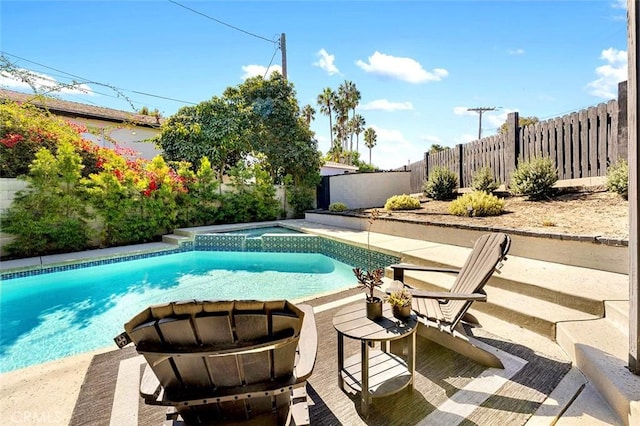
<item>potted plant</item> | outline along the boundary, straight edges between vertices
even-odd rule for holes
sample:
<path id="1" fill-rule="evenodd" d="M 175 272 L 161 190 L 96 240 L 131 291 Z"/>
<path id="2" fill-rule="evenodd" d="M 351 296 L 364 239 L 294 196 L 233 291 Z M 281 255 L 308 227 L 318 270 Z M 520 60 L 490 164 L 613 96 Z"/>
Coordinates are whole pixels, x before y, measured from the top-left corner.
<path id="1" fill-rule="evenodd" d="M 366 304 L 367 318 L 374 320 L 382 316 L 382 299 L 374 295 L 375 288 L 381 286 L 383 283 L 382 278 L 384 275 L 384 271 L 382 268 L 378 268 L 371 271 L 365 271 L 357 267 L 353 269 L 353 270 L 359 284 L 359 287 L 367 291 Z"/>
<path id="2" fill-rule="evenodd" d="M 411 315 L 411 302 L 412 300 L 410 292 L 405 288 L 401 288 L 393 291 L 386 297 L 385 301 L 392 306 L 392 312 L 394 316 L 399 319 L 405 319 Z"/>
<path id="3" fill-rule="evenodd" d="M 379 217 L 380 213 L 377 209 L 373 209 L 369 215 L 367 233 L 367 248 L 368 252 L 367 265 L 367 270 L 357 267 L 353 269 L 355 275 L 361 288 L 367 292 L 366 300 L 367 312 L 367 318 L 374 320 L 382 316 L 382 299 L 374 295 L 374 291 L 376 287 L 380 287 L 383 283 L 382 278 L 384 275 L 384 268 L 372 268 L 370 242 L 370 232 L 371 226 L 375 220 Z"/>

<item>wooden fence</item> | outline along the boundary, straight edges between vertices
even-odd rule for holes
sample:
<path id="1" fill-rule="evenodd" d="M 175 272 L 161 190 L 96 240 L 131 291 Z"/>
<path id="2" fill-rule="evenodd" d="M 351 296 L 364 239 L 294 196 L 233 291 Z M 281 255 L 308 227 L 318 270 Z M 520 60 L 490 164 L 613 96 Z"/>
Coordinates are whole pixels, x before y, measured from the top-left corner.
<path id="1" fill-rule="evenodd" d="M 413 193 L 422 192 L 423 182 L 435 167 L 446 167 L 457 174 L 460 187 L 470 187 L 473 176 L 481 168 L 488 167 L 492 170 L 495 180 L 501 183 L 508 183 L 511 175 L 520 162 L 540 157 L 550 158 L 556 166 L 559 180 L 565 180 L 606 175 L 609 166 L 627 155 L 626 82 L 621 82 L 618 88 L 618 100 L 613 100 L 583 110 L 545 121 L 522 127 L 518 126 L 519 113 L 509 113 L 507 120 L 507 132 L 487 137 L 435 153 L 426 152 L 424 160 L 413 163 L 403 169 L 411 169 L 411 189 Z"/>

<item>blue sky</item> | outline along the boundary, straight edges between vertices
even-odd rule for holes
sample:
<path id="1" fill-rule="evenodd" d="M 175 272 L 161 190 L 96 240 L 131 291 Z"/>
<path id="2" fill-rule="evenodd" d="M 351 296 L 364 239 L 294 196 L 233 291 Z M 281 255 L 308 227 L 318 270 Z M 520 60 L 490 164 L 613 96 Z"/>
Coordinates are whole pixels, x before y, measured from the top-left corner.
<path id="1" fill-rule="evenodd" d="M 117 88 L 139 108 L 145 105 L 170 116 L 183 106 L 221 95 L 226 87 L 239 85 L 249 75 L 263 75 L 270 64 L 280 70 L 281 52 L 276 49 L 281 32 L 286 34 L 288 78 L 294 84 L 300 106 L 311 104 L 317 111 L 312 127 L 323 153 L 329 149 L 329 118 L 319 113 L 316 98 L 326 86 L 336 90 L 344 80 L 354 81 L 362 96 L 358 111 L 379 135 L 371 156 L 374 164 L 387 170 L 420 160 L 433 142 L 449 147 L 478 138 L 478 115 L 467 108 L 498 107 L 496 111 L 483 113 L 483 136 L 494 134 L 509 112 L 548 119 L 616 98 L 618 81 L 627 80 L 626 0 L 558 1 L 238 1 L 176 1 L 216 20 L 212 20 L 169 1 L 0 1 L 0 51 L 12 63 L 59 82 L 84 81 L 103 83 L 82 85 L 86 92 L 62 93 L 60 98 L 130 111 L 132 107 L 105 84 Z M 0 85 L 14 90 L 29 91 L 17 82 L 0 76 Z M 368 160 L 368 150 L 360 144 L 360 153 Z"/>

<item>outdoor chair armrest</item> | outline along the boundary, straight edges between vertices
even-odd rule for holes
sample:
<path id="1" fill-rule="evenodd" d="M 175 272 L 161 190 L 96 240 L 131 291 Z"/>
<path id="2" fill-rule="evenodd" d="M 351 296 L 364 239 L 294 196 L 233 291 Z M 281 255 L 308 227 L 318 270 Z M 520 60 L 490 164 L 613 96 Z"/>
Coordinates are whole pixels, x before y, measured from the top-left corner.
<path id="1" fill-rule="evenodd" d="M 404 270 L 415 271 L 439 272 L 446 273 L 453 273 L 457 274 L 461 270 L 458 268 L 448 268 L 428 266 L 411 264 L 403 263 L 398 264 L 393 264 L 389 267 L 393 269 L 393 279 L 395 280 L 404 281 Z"/>
<path id="2" fill-rule="evenodd" d="M 459 300 L 482 301 L 488 300 L 486 294 L 480 293 L 473 293 L 467 294 L 461 293 L 439 292 L 428 291 L 410 288 L 408 290 L 412 297 L 418 298 L 422 298 L 444 300 Z"/>
<path id="3" fill-rule="evenodd" d="M 318 343 L 317 331 L 314 312 L 312 306 L 304 304 L 298 304 L 297 307 L 304 312 L 304 317 L 299 339 L 298 343 L 299 357 L 298 361 L 295 367 L 295 374 L 298 381 L 307 379 L 311 374 L 315 365 Z"/>
<path id="4" fill-rule="evenodd" d="M 140 385 L 140 396 L 146 401 L 155 401 L 158 397 L 161 391 L 161 386 L 159 381 L 157 377 L 149 365 L 147 364 L 144 371 L 142 379 Z"/>

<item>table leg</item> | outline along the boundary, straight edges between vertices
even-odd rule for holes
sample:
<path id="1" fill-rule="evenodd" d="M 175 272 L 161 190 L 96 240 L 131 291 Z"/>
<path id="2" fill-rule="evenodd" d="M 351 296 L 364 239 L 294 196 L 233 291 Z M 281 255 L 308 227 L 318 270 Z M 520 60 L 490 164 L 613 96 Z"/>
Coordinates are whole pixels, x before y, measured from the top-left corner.
<path id="1" fill-rule="evenodd" d="M 408 387 L 410 391 L 413 391 L 414 386 L 415 370 L 415 361 L 416 339 L 416 333 L 415 331 L 411 333 L 409 344 L 408 355 L 408 366 L 410 374 L 411 380 Z"/>
<path id="2" fill-rule="evenodd" d="M 368 412 L 370 400 L 369 391 L 369 346 L 366 341 L 362 340 L 361 343 L 361 389 L 362 387 L 361 396 L 361 411 L 364 418 L 368 417 Z"/>
<path id="3" fill-rule="evenodd" d="M 344 337 L 342 333 L 338 332 L 337 348 L 338 368 L 338 384 L 340 389 L 344 391 L 344 382 L 342 373 L 344 366 Z"/>

